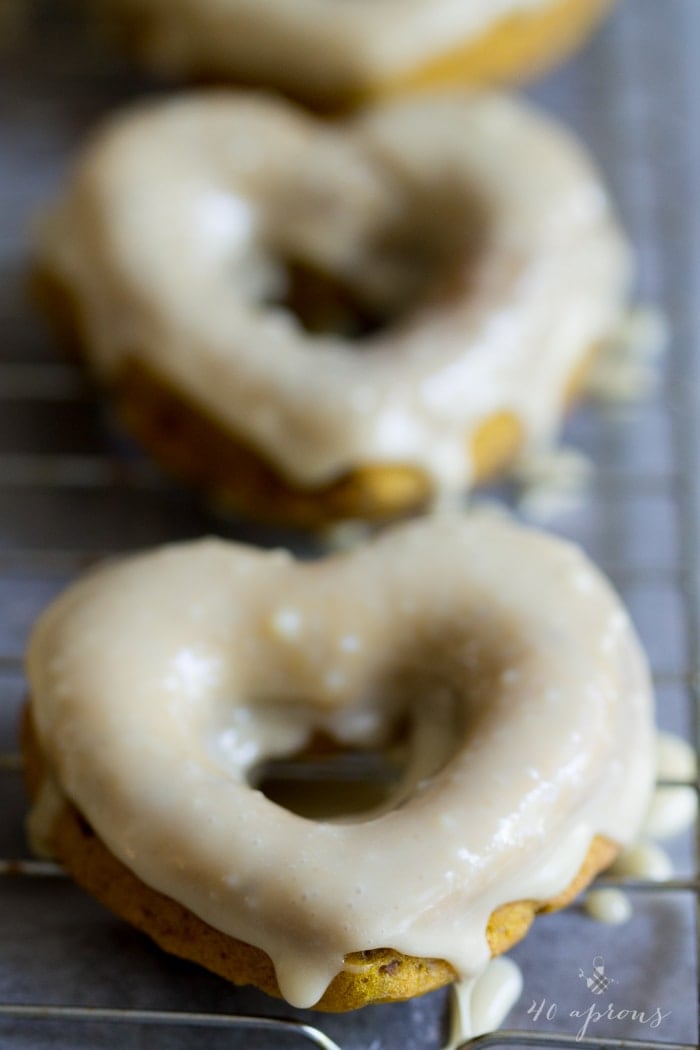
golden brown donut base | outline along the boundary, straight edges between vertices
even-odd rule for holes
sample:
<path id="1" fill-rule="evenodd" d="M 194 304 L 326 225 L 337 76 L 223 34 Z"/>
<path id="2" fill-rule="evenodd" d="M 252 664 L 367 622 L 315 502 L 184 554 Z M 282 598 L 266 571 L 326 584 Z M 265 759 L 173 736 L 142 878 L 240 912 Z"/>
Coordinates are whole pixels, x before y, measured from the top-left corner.
<path id="1" fill-rule="evenodd" d="M 250 984 L 271 995 L 281 997 L 271 960 L 262 950 L 217 931 L 176 902 L 146 885 L 109 852 L 75 807 L 67 802 L 52 830 L 52 851 L 76 882 L 117 915 L 145 933 L 167 952 L 197 963 L 237 985 Z M 450 964 L 442 960 L 414 958 L 387 947 L 352 953 L 344 960 L 349 968 L 335 977 L 315 1008 L 329 1012 L 349 1011 L 372 1003 L 407 1000 L 454 982 L 456 975 Z M 560 896 L 546 902 L 520 901 L 501 906 L 490 916 L 486 935 L 493 956 L 503 953 L 524 936 L 537 913 L 553 911 L 565 906 L 614 860 L 619 847 L 602 837 L 595 837 L 578 876 Z M 45 775 L 45 766 L 28 707 L 23 720 L 22 741 L 28 791 L 33 798 L 39 792 Z"/>
<path id="2" fill-rule="evenodd" d="M 416 467 L 391 464 L 375 464 L 353 469 L 329 484 L 311 489 L 302 488 L 289 481 L 232 431 L 228 431 L 135 359 L 128 360 L 115 380 L 114 393 L 117 410 L 126 427 L 170 473 L 202 490 L 225 508 L 255 520 L 298 527 L 317 528 L 340 521 L 355 519 L 370 522 L 388 520 L 425 510 L 431 501 L 432 487 L 426 475 Z M 515 418 L 505 413 L 491 418 L 479 428 L 472 447 L 479 478 L 492 475 L 513 456 L 520 440 L 520 425 Z"/>
<path id="3" fill-rule="evenodd" d="M 110 396 L 125 427 L 171 475 L 203 492 L 206 497 L 226 511 L 264 523 L 319 530 L 341 521 L 383 522 L 417 513 L 429 507 L 433 492 L 429 478 L 415 466 L 393 464 L 361 465 L 320 488 L 305 488 L 290 481 L 234 431 L 223 427 L 199 406 L 138 360 L 136 350 L 109 384 Z M 524 432 L 518 418 L 504 411 L 485 420 L 473 436 L 470 449 L 476 484 L 493 479 L 507 467 L 520 449 Z M 33 293 L 59 335 L 67 353 L 88 363 L 89 355 L 78 303 L 69 289 L 51 273 L 33 274 Z M 571 401 L 579 390 L 597 348 L 592 348 L 570 380 L 566 400 Z"/>
<path id="4" fill-rule="evenodd" d="M 454 86 L 485 85 L 524 80 L 534 76 L 565 58 L 579 46 L 613 4 L 614 0 L 557 0 L 541 10 L 520 13 L 504 18 L 477 39 L 458 44 L 455 48 L 405 73 L 354 87 L 338 88 L 325 92 L 312 84 L 293 83 L 285 78 L 281 67 L 279 80 L 269 80 L 264 77 L 240 76 L 217 65 L 201 61 L 191 72 L 194 79 L 233 83 L 243 86 L 275 88 L 319 111 L 341 110 L 405 92 Z M 116 2 L 113 6 L 130 45 L 137 52 L 144 50 L 142 43 L 153 31 L 152 22 L 146 14 L 132 11 L 125 15 Z"/>

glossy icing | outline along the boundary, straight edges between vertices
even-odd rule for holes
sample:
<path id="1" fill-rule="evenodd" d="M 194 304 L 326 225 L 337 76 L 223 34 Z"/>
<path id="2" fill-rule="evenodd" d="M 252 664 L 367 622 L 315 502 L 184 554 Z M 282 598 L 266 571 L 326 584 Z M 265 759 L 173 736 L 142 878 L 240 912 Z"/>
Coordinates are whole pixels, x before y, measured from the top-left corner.
<path id="1" fill-rule="evenodd" d="M 88 149 L 66 191 L 39 228 L 39 262 L 67 288 L 79 307 L 92 365 L 105 380 L 116 375 L 127 358 L 136 358 L 299 485 L 320 486 L 361 465 L 398 463 L 416 466 L 432 480 L 435 494 L 460 491 L 474 479 L 473 440 L 482 425 L 500 414 L 516 417 L 526 446 L 540 448 L 556 434 L 576 374 L 621 318 L 630 281 L 630 253 L 598 175 L 579 145 L 560 128 L 522 103 L 501 95 L 447 95 L 386 105 L 340 124 L 322 124 L 285 104 L 248 95 L 209 93 L 143 107 L 113 121 Z M 310 335 L 279 301 L 290 275 L 283 264 L 290 259 L 335 278 L 374 308 L 396 316 L 391 324 L 359 340 L 332 334 Z"/>
<path id="2" fill-rule="evenodd" d="M 615 888 L 602 888 L 590 891 L 586 896 L 584 906 L 588 915 L 592 918 L 609 925 L 621 925 L 627 922 L 632 917 L 633 911 L 632 905 L 627 895 Z"/>
<path id="3" fill-rule="evenodd" d="M 94 572 L 65 593 L 41 618 L 29 646 L 28 669 L 37 734 L 52 775 L 111 851 L 148 884 L 182 903 L 211 925 L 265 950 L 274 963 L 282 993 L 291 1003 L 308 1007 L 317 1001 L 349 952 L 389 946 L 409 955 L 447 959 L 462 980 L 477 975 L 489 960 L 486 924 L 494 908 L 517 899 L 550 900 L 572 882 L 597 834 L 626 846 L 635 840 L 648 805 L 654 773 L 652 707 L 647 667 L 626 613 L 605 581 L 575 547 L 482 512 L 463 519 L 444 517 L 402 527 L 351 553 L 304 565 L 283 552 L 263 552 L 214 540 L 164 548 Z M 273 803 L 249 783 L 260 760 L 294 754 L 320 728 L 352 747 L 379 746 L 400 717 L 410 724 L 406 772 L 381 810 L 337 821 L 306 820 Z"/>
<path id="4" fill-rule="evenodd" d="M 490 961 L 483 973 L 476 977 L 456 983 L 452 988 L 452 1010 L 450 1038 L 444 1050 L 456 1050 L 469 1040 L 497 1030 L 502 1024 L 522 993 L 523 979 L 521 970 L 511 958 L 499 957 Z"/>
<path id="5" fill-rule="evenodd" d="M 660 732 L 657 741 L 657 779 L 663 783 L 658 784 L 652 797 L 644 828 L 644 833 L 653 839 L 665 840 L 691 828 L 697 819 L 698 806 L 697 779 L 697 756 L 692 746 L 679 736 L 666 732 Z"/>
<path id="6" fill-rule="evenodd" d="M 664 881 L 673 877 L 673 865 L 670 857 L 667 852 L 655 843 L 645 840 L 639 840 L 620 854 L 610 869 L 611 874 L 633 878 L 657 881 Z"/>

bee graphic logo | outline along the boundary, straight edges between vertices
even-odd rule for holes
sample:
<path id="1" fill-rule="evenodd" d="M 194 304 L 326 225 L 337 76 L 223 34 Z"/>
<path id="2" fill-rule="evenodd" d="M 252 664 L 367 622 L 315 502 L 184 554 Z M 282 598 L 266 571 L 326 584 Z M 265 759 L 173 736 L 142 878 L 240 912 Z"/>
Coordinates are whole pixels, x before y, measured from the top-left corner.
<path id="1" fill-rule="evenodd" d="M 607 991 L 612 983 L 616 983 L 614 979 L 606 975 L 604 960 L 600 955 L 593 959 L 593 969 L 591 974 L 587 974 L 581 969 L 579 969 L 579 977 L 585 981 L 588 989 L 595 995 L 600 995 Z"/>

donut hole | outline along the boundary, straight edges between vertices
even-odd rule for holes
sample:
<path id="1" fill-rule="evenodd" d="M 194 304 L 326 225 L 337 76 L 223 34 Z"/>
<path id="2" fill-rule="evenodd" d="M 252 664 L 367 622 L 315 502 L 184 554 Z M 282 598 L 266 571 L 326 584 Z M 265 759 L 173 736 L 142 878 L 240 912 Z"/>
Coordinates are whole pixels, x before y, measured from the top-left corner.
<path id="1" fill-rule="evenodd" d="M 382 704 L 343 713 L 337 718 L 320 716 L 316 706 L 299 705 L 297 715 L 313 727 L 299 746 L 263 759 L 248 771 L 248 782 L 272 801 L 295 814 L 318 821 L 369 820 L 405 804 L 418 790 L 430 784 L 460 750 L 471 726 L 479 719 L 447 670 L 447 662 L 428 661 L 428 670 L 411 664 L 399 667 L 376 688 Z M 435 673 L 435 665 L 445 673 Z M 475 682 L 475 695 L 481 687 Z M 274 704 L 263 717 L 268 718 Z"/>
<path id="2" fill-rule="evenodd" d="M 280 759 L 271 759 L 259 765 L 250 776 L 251 784 L 273 802 L 292 813 L 312 820 L 331 820 L 364 816 L 383 808 L 389 803 L 406 770 L 407 758 L 407 728 L 402 725 L 382 746 L 375 748 L 361 748 L 349 747 L 330 737 L 317 737 L 310 745 Z"/>
<path id="3" fill-rule="evenodd" d="M 326 216 L 322 236 L 308 229 L 325 218 L 309 216 L 302 232 L 293 221 L 279 240 L 272 237 L 267 247 L 274 259 L 276 278 L 268 289 L 261 306 L 291 314 L 304 332 L 314 337 L 333 336 L 360 343 L 396 326 L 423 306 L 451 296 L 469 280 L 469 274 L 482 251 L 488 223 L 485 206 L 446 179 L 435 185 L 397 189 L 390 216 L 364 227 L 360 217 L 355 228 L 351 216 Z M 339 252 L 333 234 L 334 225 L 339 226 L 338 237 L 346 247 Z"/>
<path id="4" fill-rule="evenodd" d="M 216 718 L 209 735 L 208 755 L 224 776 L 245 784 L 282 808 L 312 821 L 366 822 L 415 802 L 425 791 L 442 790 L 443 775 L 454 760 L 461 761 L 465 749 L 497 727 L 501 716 L 503 674 L 522 664 L 527 647 L 522 631 L 509 610 L 500 607 L 489 613 L 477 594 L 464 604 L 446 585 L 431 616 L 411 605 L 397 615 L 404 623 L 399 636 L 368 669 L 354 652 L 341 664 L 338 643 L 345 634 L 314 638 L 306 649 L 299 638 L 270 646 L 265 663 L 257 663 L 237 686 L 238 702 L 215 707 Z M 328 663 L 320 653 L 327 644 L 334 663 Z M 375 631 L 391 630 L 380 618 L 375 625 Z"/>
<path id="5" fill-rule="evenodd" d="M 304 261 L 292 259 L 282 263 L 282 278 L 279 296 L 268 299 L 264 305 L 276 309 L 281 309 L 294 316 L 303 330 L 311 336 L 334 335 L 353 340 L 367 338 L 389 327 L 393 319 L 393 313 L 377 303 L 372 303 L 363 297 L 360 290 Z"/>

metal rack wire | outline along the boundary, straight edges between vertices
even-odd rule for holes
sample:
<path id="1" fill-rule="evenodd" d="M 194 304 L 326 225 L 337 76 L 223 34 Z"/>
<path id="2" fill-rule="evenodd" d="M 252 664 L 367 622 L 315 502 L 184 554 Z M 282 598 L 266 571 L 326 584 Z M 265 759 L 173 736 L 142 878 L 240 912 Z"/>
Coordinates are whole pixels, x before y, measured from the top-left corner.
<path id="1" fill-rule="evenodd" d="M 536 91 L 550 107 L 561 110 L 595 144 L 615 185 L 627 223 L 635 233 L 642 260 L 641 289 L 665 305 L 677 335 L 659 396 L 623 423 L 590 410 L 573 421 L 572 434 L 598 462 L 592 507 L 561 524 L 562 531 L 585 543 L 628 598 L 652 653 L 657 689 L 668 704 L 670 726 L 691 731 L 700 745 L 700 496 L 698 485 L 700 350 L 700 228 L 691 229 L 700 174 L 700 122 L 690 119 L 700 100 L 700 69 L 691 41 L 700 45 L 700 9 L 695 0 L 667 0 L 663 14 L 657 0 L 623 0 L 617 19 L 582 58 Z M 0 831 L 0 909 L 41 885 L 41 907 L 62 891 L 61 871 L 54 865 L 28 859 L 21 848 L 20 762 L 13 750 L 10 728 L 22 696 L 22 649 L 33 616 L 62 584 L 96 559 L 125 549 L 228 527 L 215 521 L 104 427 L 78 369 L 55 361 L 20 292 L 26 218 L 54 183 L 66 157 L 96 115 L 150 85 L 122 72 L 121 59 L 103 46 L 89 48 L 68 13 L 36 0 L 24 36 L 6 64 L 9 91 L 0 92 L 0 121 L 9 129 L 9 169 L 0 184 L 0 316 L 7 337 L 0 346 L 0 750 L 0 805 L 10 832 Z M 8 1048 L 42 1046 L 41 1025 L 72 1033 L 74 1025 L 106 1025 L 105 1045 L 112 1044 L 114 1027 L 161 1034 L 174 1046 L 174 1032 L 225 1034 L 228 1046 L 246 1045 L 259 1036 L 266 1046 L 309 1044 L 324 1048 L 438 1045 L 440 1002 L 409 1016 L 408 1027 L 427 1033 L 411 1044 L 391 1013 L 355 1027 L 329 1026 L 333 1038 L 303 1018 L 256 1016 L 267 1004 L 244 998 L 245 1014 L 208 994 L 192 994 L 192 1010 L 144 1008 L 130 987 L 128 1007 L 78 1006 L 79 990 L 57 1002 L 52 981 L 20 1000 L 21 982 L 6 996 L 4 948 L 0 935 L 0 1028 Z M 585 1047 L 688 1050 L 699 1042 L 577 1037 L 521 1026 L 474 1040 L 470 1047 Z M 658 883 L 622 881 L 638 899 L 691 900 L 697 912 L 699 845 L 689 874 Z M 677 975 L 688 998 L 700 995 L 696 964 Z M 659 642 L 650 609 L 655 604 L 657 617 L 671 621 Z M 190 971 L 176 979 L 191 989 Z M 634 436 L 642 442 L 643 455 L 631 447 Z"/>

